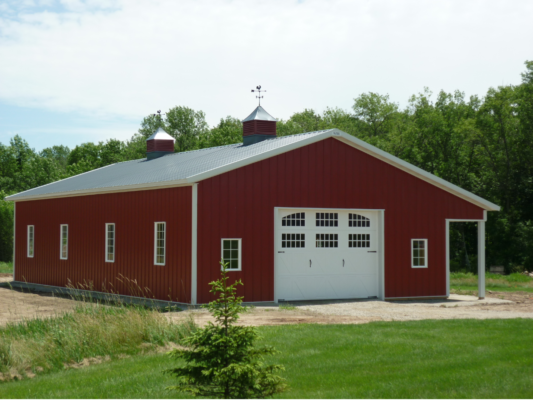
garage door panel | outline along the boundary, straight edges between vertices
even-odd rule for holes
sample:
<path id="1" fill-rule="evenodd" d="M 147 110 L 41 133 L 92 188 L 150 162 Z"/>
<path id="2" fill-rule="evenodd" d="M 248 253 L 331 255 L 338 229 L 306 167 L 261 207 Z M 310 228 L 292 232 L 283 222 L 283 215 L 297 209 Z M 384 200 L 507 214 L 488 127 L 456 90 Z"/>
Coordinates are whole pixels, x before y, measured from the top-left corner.
<path id="1" fill-rule="evenodd" d="M 378 295 L 378 245 L 377 212 L 350 210 L 306 210 L 289 209 L 278 212 L 277 222 L 275 285 L 277 299 L 294 300 L 366 298 Z M 305 248 L 286 248 L 290 245 L 294 246 L 294 239 L 291 235 L 296 231 L 305 235 Z M 282 216 L 290 216 L 291 220 L 305 220 L 305 225 L 294 226 L 297 222 L 286 222 L 282 225 Z M 293 242 L 288 244 L 289 236 Z"/>
<path id="2" fill-rule="evenodd" d="M 299 252 L 295 253 L 277 253 L 280 254 L 284 254 L 278 258 L 279 264 L 278 272 L 280 276 L 288 276 L 305 275 L 309 273 L 309 261 L 306 254 Z"/>

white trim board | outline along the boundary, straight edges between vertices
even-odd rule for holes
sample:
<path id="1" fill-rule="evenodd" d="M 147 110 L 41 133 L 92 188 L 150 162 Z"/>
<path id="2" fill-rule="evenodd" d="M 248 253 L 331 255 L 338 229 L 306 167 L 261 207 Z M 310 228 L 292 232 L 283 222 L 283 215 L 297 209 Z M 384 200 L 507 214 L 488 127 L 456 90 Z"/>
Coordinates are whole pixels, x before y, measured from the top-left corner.
<path id="1" fill-rule="evenodd" d="M 196 306 L 197 302 L 197 247 L 198 213 L 198 184 L 193 184 L 192 189 L 192 222 L 191 255 L 191 304 Z"/>
<path id="2" fill-rule="evenodd" d="M 15 199 L 10 199 L 11 196 L 5 198 L 7 199 L 5 200 L 17 202 L 56 198 L 71 197 L 77 197 L 82 196 L 115 193 L 138 191 L 162 189 L 177 187 L 193 186 L 185 180 L 174 180 L 176 181 L 159 182 L 153 183 L 110 187 L 91 189 L 46 194 L 42 195 L 36 195 L 23 197 L 19 197 Z"/>
<path id="3" fill-rule="evenodd" d="M 260 154 L 219 167 L 213 169 L 187 178 L 188 182 L 198 182 L 247 165 L 315 143 L 332 137 L 381 160 L 442 189 L 455 195 L 488 211 L 500 211 L 499 206 L 440 178 L 417 167 L 344 132 L 337 129 L 330 129 L 322 133 Z"/>
<path id="4" fill-rule="evenodd" d="M 450 293 L 450 260 L 449 256 L 450 250 L 450 240 L 449 236 L 450 226 L 450 222 L 485 222 L 487 219 L 487 212 L 488 211 L 484 210 L 483 219 L 445 219 L 445 257 L 446 279 L 446 296 L 449 297 Z"/>
<path id="5" fill-rule="evenodd" d="M 31 196 L 21 196 L 17 193 L 17 198 L 6 197 L 6 200 L 15 201 L 33 200 L 45 198 L 68 197 L 93 194 L 152 189 L 179 186 L 186 186 L 233 170 L 238 168 L 282 154 L 329 138 L 334 138 L 410 174 L 469 202 L 485 210 L 492 211 L 500 211 L 499 206 L 423 170 L 338 129 L 330 129 L 295 142 L 242 159 L 212 169 L 180 180 L 133 185 L 91 189 Z"/>
<path id="6" fill-rule="evenodd" d="M 16 265 L 15 261 L 16 255 L 16 202 L 14 205 L 14 212 L 13 231 L 13 280 L 17 279 L 16 278 L 15 271 Z M 34 252 L 35 250 L 35 245 L 34 247 Z"/>

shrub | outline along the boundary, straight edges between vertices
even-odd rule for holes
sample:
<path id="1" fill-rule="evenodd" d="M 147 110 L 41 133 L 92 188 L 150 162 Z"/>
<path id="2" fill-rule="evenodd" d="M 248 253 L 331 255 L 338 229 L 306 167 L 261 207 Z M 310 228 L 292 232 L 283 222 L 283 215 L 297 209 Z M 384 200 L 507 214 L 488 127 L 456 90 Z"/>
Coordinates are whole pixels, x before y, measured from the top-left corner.
<path id="1" fill-rule="evenodd" d="M 237 285 L 243 285 L 240 280 L 228 286 L 227 265 L 221 261 L 222 270 L 220 279 L 211 283 L 211 292 L 219 298 L 205 306 L 214 316 L 216 323 L 210 323 L 204 328 L 198 330 L 182 342 L 187 347 L 169 352 L 172 357 L 185 360 L 186 366 L 172 369 L 167 372 L 178 378 L 178 384 L 167 389 L 191 393 L 195 396 L 222 398 L 264 398 L 286 390 L 284 379 L 276 375 L 276 371 L 284 370 L 281 365 L 267 365 L 263 364 L 264 356 L 276 353 L 273 347 L 265 346 L 258 348 L 254 347 L 254 343 L 259 337 L 255 328 L 234 325 L 245 308 L 241 304 L 243 298 L 235 296 Z"/>
<path id="2" fill-rule="evenodd" d="M 23 375 L 27 372 L 44 372 L 63 369 L 72 363 L 77 363 L 89 358 L 98 357 L 132 355 L 148 351 L 172 342 L 177 343 L 196 329 L 193 320 L 186 320 L 179 324 L 172 323 L 159 311 L 142 307 L 123 305 L 117 306 L 96 304 L 87 302 L 78 304 L 74 312 L 51 318 L 34 319 L 8 325 L 0 330 L 0 378 L 9 380 L 12 375 Z"/>

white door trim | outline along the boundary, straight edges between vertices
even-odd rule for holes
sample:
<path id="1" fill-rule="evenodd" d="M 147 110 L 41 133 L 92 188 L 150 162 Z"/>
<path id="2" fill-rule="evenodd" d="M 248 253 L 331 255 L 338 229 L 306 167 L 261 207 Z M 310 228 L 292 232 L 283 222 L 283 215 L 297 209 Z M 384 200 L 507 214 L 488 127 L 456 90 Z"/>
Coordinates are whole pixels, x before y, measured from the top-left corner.
<path id="1" fill-rule="evenodd" d="M 276 253 L 276 240 L 279 236 L 278 215 L 280 209 L 285 210 L 318 210 L 331 211 L 335 210 L 352 211 L 369 211 L 378 213 L 378 241 L 377 245 L 378 261 L 378 297 L 381 301 L 385 299 L 385 237 L 384 233 L 385 221 L 385 210 L 383 209 L 342 208 L 324 208 L 302 207 L 274 207 L 273 219 L 274 227 L 274 248 L 270 250 L 274 252 L 274 297 L 273 302 L 278 303 L 278 297 L 276 281 L 276 264 L 277 260 Z"/>
<path id="2" fill-rule="evenodd" d="M 446 282 L 446 297 L 450 297 L 450 257 L 449 259 L 450 245 L 449 233 L 450 227 L 450 222 L 477 222 L 483 225 L 482 231 L 478 228 L 478 252 L 483 248 L 482 257 L 478 257 L 478 288 L 479 294 L 482 294 L 484 299 L 485 293 L 485 253 L 484 248 L 485 240 L 485 231 L 484 226 L 487 219 L 487 211 L 483 209 L 483 219 L 445 219 L 445 244 Z M 483 238 L 483 247 L 481 243 Z"/>

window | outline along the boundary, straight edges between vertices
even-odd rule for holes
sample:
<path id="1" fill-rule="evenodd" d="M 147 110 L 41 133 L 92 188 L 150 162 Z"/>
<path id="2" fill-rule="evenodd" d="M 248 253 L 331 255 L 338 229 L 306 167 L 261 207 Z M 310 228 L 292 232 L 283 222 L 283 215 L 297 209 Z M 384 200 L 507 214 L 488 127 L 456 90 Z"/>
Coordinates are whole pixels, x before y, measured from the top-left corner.
<path id="1" fill-rule="evenodd" d="M 166 226 L 166 222 L 157 222 L 155 223 L 154 256 L 154 261 L 155 265 L 165 265 L 165 258 Z"/>
<path id="2" fill-rule="evenodd" d="M 106 226 L 105 249 L 105 254 L 106 254 L 105 258 L 106 262 L 114 262 L 115 260 L 115 224 L 113 223 L 108 223 L 104 226 Z"/>
<path id="3" fill-rule="evenodd" d="M 412 239 L 412 268 L 428 268 L 427 258 L 428 256 L 427 239 Z"/>
<path id="4" fill-rule="evenodd" d="M 282 218 L 282 226 L 305 226 L 305 213 L 301 212 L 303 213 L 296 213 L 286 216 Z"/>
<path id="5" fill-rule="evenodd" d="M 354 214 L 350 213 L 349 216 L 349 227 L 370 227 L 370 219 L 361 215 L 358 214 Z"/>
<path id="6" fill-rule="evenodd" d="M 362 247 L 369 248 L 370 246 L 370 234 L 349 234 L 349 247 L 352 248 L 358 248 Z"/>
<path id="7" fill-rule="evenodd" d="M 27 257 L 32 258 L 34 257 L 34 226 L 32 225 L 28 225 L 27 230 Z"/>
<path id="8" fill-rule="evenodd" d="M 337 248 L 338 246 L 338 234 L 316 234 L 316 247 L 319 248 Z"/>
<path id="9" fill-rule="evenodd" d="M 66 260 L 68 257 L 68 225 L 60 225 L 60 259 L 62 259 Z"/>
<path id="10" fill-rule="evenodd" d="M 316 226 L 325 227 L 333 226 L 336 227 L 338 226 L 338 213 L 316 213 Z"/>
<path id="11" fill-rule="evenodd" d="M 241 271 L 241 239 L 222 239 L 222 257 L 224 264 L 228 263 L 228 270 Z"/>
<path id="12" fill-rule="evenodd" d="M 305 234 L 301 233 L 303 234 L 287 233 L 289 234 L 282 234 L 282 248 L 304 248 L 305 246 Z"/>

